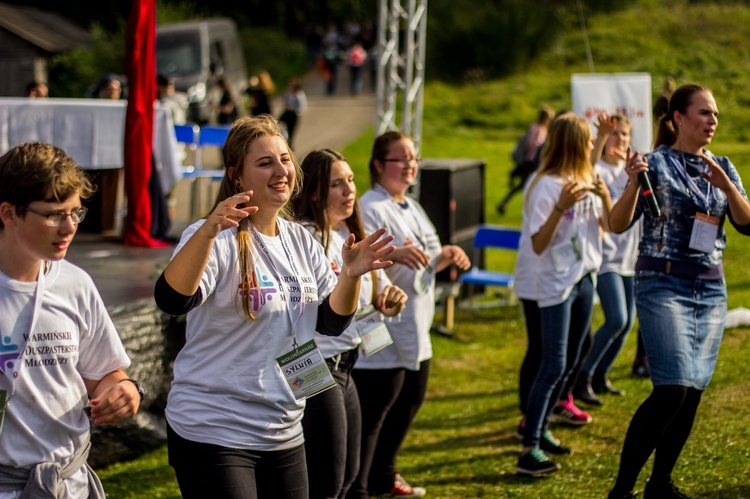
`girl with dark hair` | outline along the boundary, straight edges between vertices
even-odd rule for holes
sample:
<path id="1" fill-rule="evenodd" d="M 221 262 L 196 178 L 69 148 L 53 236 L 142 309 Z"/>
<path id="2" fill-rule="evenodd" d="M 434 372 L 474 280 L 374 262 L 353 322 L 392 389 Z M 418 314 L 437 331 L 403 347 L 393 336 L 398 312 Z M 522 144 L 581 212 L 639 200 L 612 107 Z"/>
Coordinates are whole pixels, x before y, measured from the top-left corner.
<path id="1" fill-rule="evenodd" d="M 305 228 L 282 217 L 292 197 L 299 191 L 301 174 L 298 163 L 273 118 L 267 115 L 255 118 L 241 118 L 232 126 L 223 149 L 225 173 L 211 214 L 186 229 L 172 258 L 156 284 L 155 297 L 160 309 L 174 315 L 187 313 L 186 343 L 175 360 L 174 377 L 166 409 L 169 458 L 184 497 L 266 497 L 303 499 L 309 497 L 302 425 L 305 398 L 335 384 L 314 341 L 314 332 L 338 337 L 347 328 L 356 308 L 362 274 L 391 265 L 386 259 L 393 248 L 388 245 L 392 239 L 382 229 L 359 241 L 351 234 L 342 242 L 342 266 L 339 277 L 333 272 L 323 249 Z"/>
<path id="2" fill-rule="evenodd" d="M 407 297 L 401 289 L 392 285 L 382 269 L 362 275 L 359 294 L 357 319 L 338 338 L 316 334 L 315 339 L 336 383 L 334 387 L 308 400 L 302 422 L 304 432 L 311 499 L 345 497 L 359 470 L 361 430 L 361 412 L 357 389 L 350 375 L 361 349 L 366 355 L 371 355 L 375 349 L 389 344 L 390 336 L 380 314 L 391 318 L 403 310 Z M 295 216 L 323 246 L 334 272 L 339 273 L 343 265 L 341 248 L 351 233 L 360 242 L 365 236 L 357 205 L 353 173 L 346 159 L 338 152 L 328 149 L 323 149 L 310 152 L 302 163 L 301 168 L 305 178 L 301 194 L 293 202 Z"/>
<path id="3" fill-rule="evenodd" d="M 685 498 L 671 480 L 671 473 L 689 436 L 702 395 L 714 372 L 724 328 L 727 295 L 722 263 L 726 239 L 724 224 L 726 217 L 741 234 L 750 235 L 750 203 L 737 170 L 727 157 L 715 155 L 705 148 L 712 140 L 718 124 L 718 108 L 710 89 L 689 83 L 677 89 L 670 99 L 668 113 L 660 120 L 655 150 L 643 158 L 628 151 L 626 169 L 630 182 L 612 211 L 610 221 L 612 231 L 623 232 L 642 216 L 643 230 L 636 267 L 635 286 L 636 310 L 650 368 L 654 389 L 633 416 L 624 441 L 618 476 L 609 498 L 636 497 L 632 491 L 643 465 L 655 450 L 654 466 L 644 494 L 645 498 Z M 658 219 L 650 214 L 638 180 L 641 172 L 646 172 L 661 212 Z"/>

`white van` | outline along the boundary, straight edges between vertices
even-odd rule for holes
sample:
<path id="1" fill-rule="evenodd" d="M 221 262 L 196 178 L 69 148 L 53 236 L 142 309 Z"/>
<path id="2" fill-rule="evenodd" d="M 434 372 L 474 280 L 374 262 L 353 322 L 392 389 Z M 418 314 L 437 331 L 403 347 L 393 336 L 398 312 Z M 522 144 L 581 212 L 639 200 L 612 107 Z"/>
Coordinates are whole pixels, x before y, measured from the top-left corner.
<path id="1" fill-rule="evenodd" d="M 222 94 L 218 82 L 223 77 L 230 85 L 234 101 L 238 106 L 242 101 L 241 97 L 247 86 L 247 76 L 244 58 L 236 27 L 232 20 L 223 18 L 163 25 L 157 27 L 157 73 L 174 78 L 176 90 L 187 94 L 189 100 L 188 119 L 200 124 L 215 121 L 215 107 L 211 103 L 218 104 Z"/>

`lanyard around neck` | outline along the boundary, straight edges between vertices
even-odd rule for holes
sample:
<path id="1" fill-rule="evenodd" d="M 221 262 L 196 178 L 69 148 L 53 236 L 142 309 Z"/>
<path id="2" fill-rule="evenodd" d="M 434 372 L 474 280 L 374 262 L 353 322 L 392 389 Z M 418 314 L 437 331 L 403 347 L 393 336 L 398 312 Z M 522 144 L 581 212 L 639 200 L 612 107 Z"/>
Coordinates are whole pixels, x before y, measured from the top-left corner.
<path id="1" fill-rule="evenodd" d="M 277 220 L 276 225 L 279 232 L 279 237 L 285 254 L 289 262 L 294 273 L 298 278 L 297 284 L 299 289 L 300 297 L 300 314 L 295 318 L 292 311 L 292 294 L 289 285 L 285 288 L 279 272 L 272 257 L 271 253 L 253 225 L 250 224 L 255 239 L 258 245 L 265 256 L 279 286 L 280 291 L 286 291 L 288 297 L 287 311 L 291 324 L 293 344 L 293 348 L 297 350 L 298 344 L 296 336 L 295 326 L 298 321 L 304 314 L 305 306 L 304 284 L 299 279 L 300 273 L 296 265 L 291 251 L 284 236 L 284 232 L 281 225 Z"/>
<path id="2" fill-rule="evenodd" d="M 681 163 L 676 160 L 676 158 L 671 155 L 668 156 L 672 162 L 676 167 L 678 173 L 692 194 L 705 204 L 707 214 L 710 214 L 710 203 L 712 196 L 711 183 L 707 181 L 708 185 L 706 194 L 702 193 L 699 187 L 687 172 L 687 167 L 686 169 L 684 154 L 680 152 Z"/>

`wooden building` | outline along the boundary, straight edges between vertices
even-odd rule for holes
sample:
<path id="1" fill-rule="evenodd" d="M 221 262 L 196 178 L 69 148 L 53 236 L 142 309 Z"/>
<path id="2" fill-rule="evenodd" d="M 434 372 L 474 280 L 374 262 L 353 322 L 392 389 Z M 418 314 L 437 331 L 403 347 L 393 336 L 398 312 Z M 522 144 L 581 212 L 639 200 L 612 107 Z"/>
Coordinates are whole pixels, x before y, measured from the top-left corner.
<path id="1" fill-rule="evenodd" d="M 0 2 L 0 76 L 0 96 L 8 97 L 12 96 L 19 97 L 25 95 L 25 86 L 33 81 L 47 83 L 47 63 L 53 55 L 89 45 L 91 41 L 89 33 L 58 15 L 30 7 L 11 5 Z"/>

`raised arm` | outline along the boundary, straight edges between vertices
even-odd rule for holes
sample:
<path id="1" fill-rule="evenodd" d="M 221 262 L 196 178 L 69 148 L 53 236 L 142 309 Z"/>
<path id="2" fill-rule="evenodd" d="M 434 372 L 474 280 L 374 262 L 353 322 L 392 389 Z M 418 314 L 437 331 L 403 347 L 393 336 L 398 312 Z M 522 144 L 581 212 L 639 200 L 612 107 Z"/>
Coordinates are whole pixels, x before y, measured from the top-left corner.
<path id="1" fill-rule="evenodd" d="M 612 232 L 620 233 L 626 230 L 631 224 L 633 220 L 640 190 L 640 186 L 637 177 L 640 172 L 648 171 L 648 166 L 645 157 L 640 159 L 638 152 L 633 152 L 628 148 L 626 159 L 625 170 L 629 178 L 628 184 L 626 188 L 616 204 L 612 208 L 609 218 L 609 227 Z"/>
<path id="2" fill-rule="evenodd" d="M 542 226 L 537 233 L 531 236 L 533 250 L 537 254 L 543 253 L 557 232 L 560 222 L 564 213 L 578 201 L 584 198 L 588 192 L 586 188 L 578 184 L 578 182 L 572 181 L 564 186 L 556 203 L 546 222 Z"/>
<path id="3" fill-rule="evenodd" d="M 254 206 L 241 208 L 236 207 L 249 201 L 252 195 L 252 191 L 247 191 L 233 196 L 220 203 L 206 219 L 205 223 L 195 232 L 168 264 L 164 271 L 164 277 L 170 286 L 179 293 L 186 296 L 191 296 L 197 291 L 216 237 L 223 230 L 238 226 L 240 220 L 256 212 L 258 208 Z"/>
<path id="4" fill-rule="evenodd" d="M 742 226 L 750 224 L 750 203 L 740 192 L 724 170 L 710 157 L 702 152 L 701 156 L 708 166 L 711 174 L 706 173 L 702 173 L 703 177 L 707 179 L 713 186 L 720 189 L 726 194 L 730 212 L 733 220 L 735 224 Z"/>
<path id="5" fill-rule="evenodd" d="M 353 314 L 357 309 L 361 276 L 373 270 L 387 268 L 394 263 L 389 260 L 382 260 L 395 250 L 390 244 L 395 238 L 391 235 L 384 237 L 386 229 L 381 228 L 359 242 L 355 242 L 355 236 L 351 233 L 347 238 L 342 249 L 342 257 L 344 264 L 336 285 L 329 298 L 331 308 L 336 314 L 344 316 Z"/>

